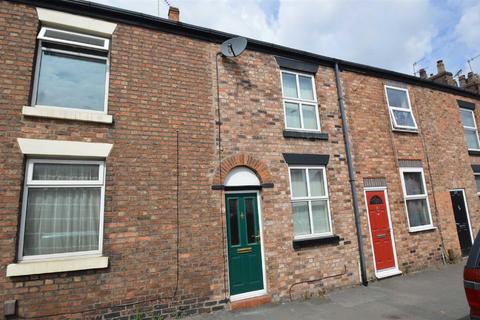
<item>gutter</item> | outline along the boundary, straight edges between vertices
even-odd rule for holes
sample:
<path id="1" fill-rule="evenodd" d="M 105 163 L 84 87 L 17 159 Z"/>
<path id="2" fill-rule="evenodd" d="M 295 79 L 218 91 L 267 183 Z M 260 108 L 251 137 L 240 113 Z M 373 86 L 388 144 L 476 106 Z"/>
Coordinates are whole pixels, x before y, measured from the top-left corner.
<path id="1" fill-rule="evenodd" d="M 341 116 L 347 162 L 349 174 L 349 180 L 351 188 L 352 197 L 357 237 L 359 254 L 361 279 L 363 285 L 368 287 L 368 282 L 366 272 L 364 250 L 361 221 L 357 195 L 355 183 L 356 177 L 352 159 L 348 125 L 346 116 L 344 100 L 345 100 L 339 67 L 339 63 L 335 61 L 334 68 L 338 99 Z"/>
<path id="2" fill-rule="evenodd" d="M 18 3 L 81 15 L 156 30 L 215 43 L 220 43 L 237 35 L 197 26 L 185 23 L 172 21 L 167 19 L 141 13 L 82 0 L 7 0 L 11 2 Z M 357 73 L 370 75 L 387 79 L 406 83 L 429 88 L 480 100 L 480 94 L 475 93 L 458 87 L 443 84 L 402 73 L 329 57 L 266 42 L 248 38 L 248 49 L 256 51 L 314 63 L 334 68 L 335 64 L 341 65 L 343 70 Z"/>

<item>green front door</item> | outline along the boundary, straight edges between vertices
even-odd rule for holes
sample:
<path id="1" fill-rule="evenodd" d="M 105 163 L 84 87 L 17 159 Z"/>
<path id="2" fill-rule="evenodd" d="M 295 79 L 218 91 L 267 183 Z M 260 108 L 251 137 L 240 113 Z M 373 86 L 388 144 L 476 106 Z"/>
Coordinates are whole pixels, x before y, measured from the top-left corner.
<path id="1" fill-rule="evenodd" d="M 242 193 L 240 194 L 226 194 L 226 207 L 228 234 L 228 250 L 229 266 L 230 294 L 233 295 L 264 289 L 263 279 L 259 220 L 257 204 L 257 193 Z"/>

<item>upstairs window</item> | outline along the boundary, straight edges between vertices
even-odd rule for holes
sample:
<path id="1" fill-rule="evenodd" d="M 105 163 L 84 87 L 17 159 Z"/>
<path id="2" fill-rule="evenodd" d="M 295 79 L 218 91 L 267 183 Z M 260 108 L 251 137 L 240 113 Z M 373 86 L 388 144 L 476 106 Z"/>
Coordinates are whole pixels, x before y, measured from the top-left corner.
<path id="1" fill-rule="evenodd" d="M 290 167 L 291 197 L 292 201 L 294 234 L 295 239 L 311 238 L 332 235 L 332 230 L 329 201 L 326 177 L 325 167 Z"/>
<path id="2" fill-rule="evenodd" d="M 424 175 L 423 168 L 401 168 L 400 171 L 404 196 L 410 231 L 413 232 L 433 228 L 430 209 Z"/>
<path id="3" fill-rule="evenodd" d="M 474 113 L 472 110 L 464 109 L 461 108 L 460 111 L 462 123 L 463 124 L 465 141 L 467 145 L 469 150 L 479 150 L 480 146 L 477 128 Z"/>
<path id="4" fill-rule="evenodd" d="M 413 115 L 408 93 L 407 89 L 393 87 L 389 86 L 385 86 L 387 101 L 388 106 L 393 128 L 403 130 L 417 130 L 417 126 Z"/>
<path id="5" fill-rule="evenodd" d="M 38 37 L 39 42 L 32 100 L 32 106 L 73 108 L 106 113 L 107 106 L 109 63 L 109 39 L 49 28 L 43 27 L 40 31 Z"/>
<path id="6" fill-rule="evenodd" d="M 282 81 L 282 87 L 286 129 L 312 131 L 320 131 L 320 126 L 318 112 L 318 108 L 314 83 L 314 77 L 311 75 L 298 73 L 287 71 L 281 71 Z"/>

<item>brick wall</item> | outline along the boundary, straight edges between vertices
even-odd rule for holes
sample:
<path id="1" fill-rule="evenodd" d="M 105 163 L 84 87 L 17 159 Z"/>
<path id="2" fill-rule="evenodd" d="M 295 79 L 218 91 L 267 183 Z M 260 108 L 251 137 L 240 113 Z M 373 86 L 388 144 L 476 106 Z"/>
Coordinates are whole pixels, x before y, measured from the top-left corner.
<path id="1" fill-rule="evenodd" d="M 387 182 L 387 189 L 399 266 L 402 271 L 418 270 L 439 262 L 441 258 L 441 246 L 445 245 L 445 253 L 450 249 L 460 256 L 460 249 L 450 197 L 449 190 L 457 188 L 465 189 L 474 235 L 477 230 L 479 214 L 478 198 L 476 194 L 475 183 L 470 161 L 463 135 L 463 129 L 456 99 L 470 100 L 442 92 L 348 72 L 342 74 L 346 95 L 346 103 L 349 125 L 351 129 L 354 162 L 358 176 L 357 191 L 363 195 L 362 179 L 367 178 L 385 178 Z M 413 233 L 409 232 L 406 212 L 398 164 L 398 160 L 422 160 L 431 209 L 433 224 L 438 229 Z M 418 133 L 411 133 L 392 131 L 384 89 L 384 84 L 408 88 L 413 111 L 418 127 Z M 360 204 L 362 213 L 365 247 L 368 253 L 367 263 L 370 277 L 374 277 L 373 257 L 367 221 L 365 204 L 362 200 Z"/>
<path id="2" fill-rule="evenodd" d="M 81 318 L 100 317 L 117 319 L 140 312 L 159 315 L 193 314 L 226 308 L 228 285 L 225 239 L 222 232 L 225 225 L 224 192 L 211 189 L 228 170 L 238 165 L 247 165 L 257 172 L 263 182 L 273 183 L 273 188 L 264 188 L 260 193 L 267 289 L 275 301 L 318 295 L 331 288 L 359 284 L 358 249 L 343 137 L 333 69 L 320 65 L 315 80 L 321 128 L 329 137 L 327 141 L 283 138 L 284 120 L 279 67 L 272 55 L 249 51 L 234 59 L 219 58 L 221 111 L 222 165 L 218 158 L 215 58 L 219 45 L 123 24 L 118 25 L 112 39 L 108 113 L 114 116 L 114 125 L 21 116 L 22 106 L 30 104 L 30 90 L 39 24 L 33 7 L 2 1 L 0 5 L 0 83 L 0 192 L 2 199 L 0 210 L 0 311 L 3 316 L 3 300 L 18 300 L 18 315 L 25 318 Z M 404 273 L 441 263 L 441 245 L 460 253 L 448 189 L 465 188 L 474 233 L 480 221 L 478 201 L 470 163 L 480 164 L 479 158 L 468 156 L 456 101 L 460 97 L 419 87 L 408 86 L 414 114 L 419 127 L 419 134 L 392 132 L 383 86 L 391 81 L 349 72 L 342 72 L 355 166 L 369 279 L 374 277 L 373 260 L 363 192 L 363 178 L 386 178 L 399 266 Z M 104 235 L 104 254 L 111 260 L 108 269 L 6 278 L 6 266 L 16 261 L 17 238 L 25 160 L 17 145 L 16 138 L 26 138 L 113 143 L 113 151 L 106 161 L 107 170 Z M 293 223 L 288 172 L 282 153 L 328 154 L 327 174 L 333 230 L 340 238 L 339 243 L 293 250 Z M 435 230 L 409 234 L 397 160 L 422 160 Z M 304 282 L 343 272 L 345 267 L 345 275 L 322 281 Z M 178 246 L 178 290 L 174 298 L 177 281 L 177 242 Z M 179 222 L 177 226 L 177 190 Z M 177 160 L 177 131 L 179 143 Z"/>
<path id="3" fill-rule="evenodd" d="M 39 26 L 34 8 L 2 1 L 0 5 L 0 39 L 4 45 L 0 46 L 2 70 L 0 77 L 1 96 L 0 103 L 1 152 L 0 159 L 2 205 L 0 209 L 0 315 L 3 315 L 3 300 L 18 299 L 18 314 L 22 317 L 45 317 L 50 314 L 71 313 L 79 315 L 82 310 L 98 309 L 93 313 L 119 315 L 145 308 L 158 308 L 157 312 L 175 313 L 178 306 L 186 313 L 205 311 L 223 307 L 217 303 L 224 298 L 223 263 L 223 244 L 220 229 L 219 194 L 211 191 L 215 154 L 211 76 L 212 67 L 211 44 L 119 24 L 112 40 L 108 113 L 114 116 L 114 125 L 94 124 L 63 120 L 22 117 L 21 107 L 28 104 L 36 42 Z M 15 140 L 19 137 L 28 138 L 113 143 L 114 147 L 106 162 L 107 167 L 104 234 L 104 254 L 109 257 L 110 267 L 104 270 L 5 278 L 7 264 L 15 262 L 20 202 L 25 161 Z M 176 190 L 176 130 L 179 135 L 179 231 L 179 286 L 177 297 L 171 298 L 176 285 Z"/>
<path id="4" fill-rule="evenodd" d="M 326 67 L 320 67 L 315 77 L 321 129 L 330 136 L 328 141 L 311 141 L 304 139 L 287 139 L 283 137 L 284 121 L 280 75 L 280 70 L 273 56 L 248 51 L 233 60 L 223 59 L 220 65 L 222 119 L 223 157 L 227 158 L 239 154 L 247 154 L 263 163 L 268 169 L 274 188 L 261 190 L 261 203 L 268 292 L 273 295 L 274 300 L 284 300 L 288 298 L 290 287 L 295 283 L 319 278 L 343 272 L 345 265 L 348 273 L 343 276 L 311 284 L 295 285 L 292 291 L 294 297 L 317 295 L 324 289 L 355 284 L 359 282 L 358 266 L 358 252 L 345 152 L 333 70 Z M 324 245 L 295 251 L 292 246 L 293 232 L 293 223 L 288 172 L 288 167 L 283 158 L 282 153 L 328 154 L 331 158 L 327 166 L 327 174 L 333 230 L 342 239 L 338 245 Z"/>

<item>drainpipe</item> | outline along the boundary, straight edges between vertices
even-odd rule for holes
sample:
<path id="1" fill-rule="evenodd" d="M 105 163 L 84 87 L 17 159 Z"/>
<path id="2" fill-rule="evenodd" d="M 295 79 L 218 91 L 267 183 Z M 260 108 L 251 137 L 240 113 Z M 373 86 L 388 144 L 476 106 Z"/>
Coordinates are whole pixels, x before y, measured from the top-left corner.
<path id="1" fill-rule="evenodd" d="M 366 272 L 363 241 L 359 208 L 355 183 L 356 179 L 355 172 L 353 165 L 349 137 L 349 133 L 346 115 L 345 113 L 344 94 L 340 76 L 340 72 L 338 62 L 336 62 L 334 67 L 337 91 L 339 105 L 341 116 L 347 162 L 349 174 L 349 180 L 351 188 L 355 221 L 359 249 L 360 265 L 362 284 L 367 287 L 368 283 Z"/>

